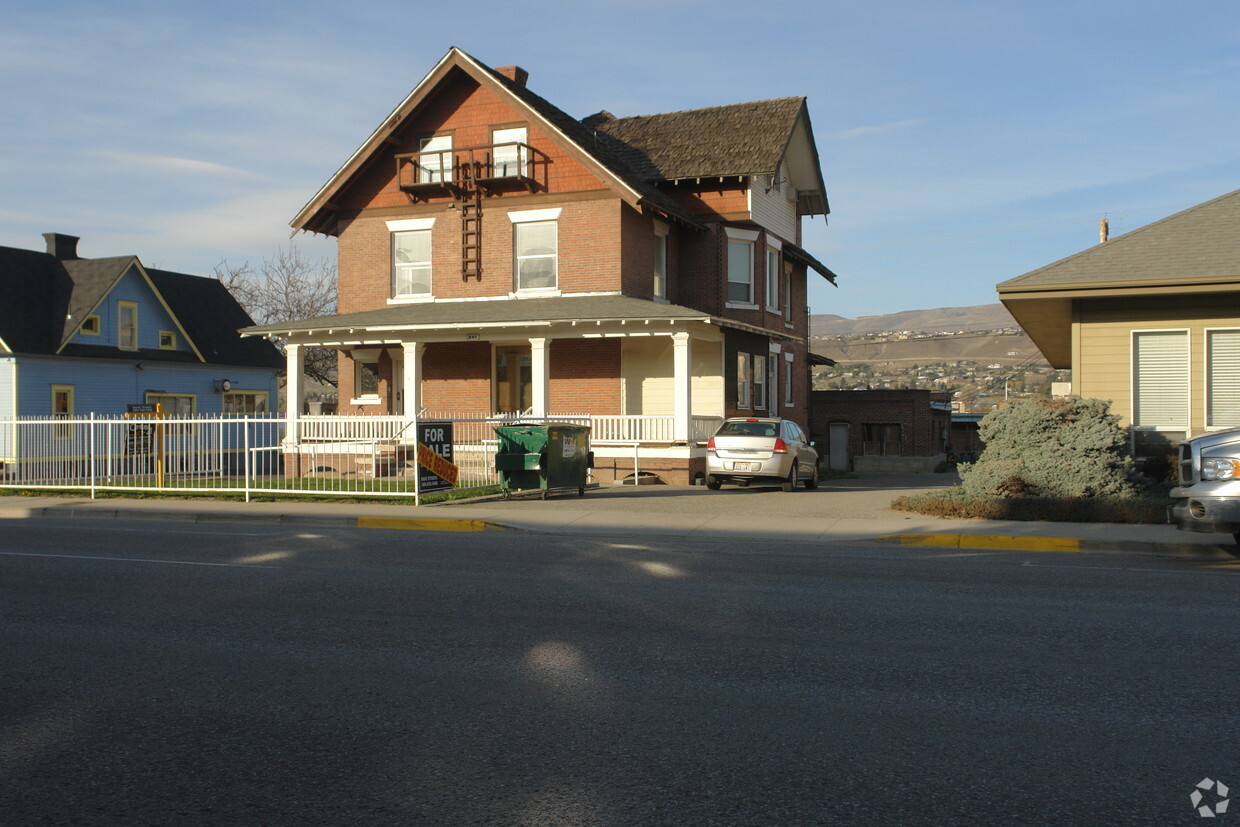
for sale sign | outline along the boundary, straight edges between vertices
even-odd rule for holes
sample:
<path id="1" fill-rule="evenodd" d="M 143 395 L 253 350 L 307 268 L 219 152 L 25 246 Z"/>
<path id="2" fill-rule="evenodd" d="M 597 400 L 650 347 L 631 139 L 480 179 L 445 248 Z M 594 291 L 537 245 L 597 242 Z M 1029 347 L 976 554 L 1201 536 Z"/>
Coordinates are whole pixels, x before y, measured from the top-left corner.
<path id="1" fill-rule="evenodd" d="M 449 421 L 440 422 L 418 422 L 418 449 L 417 454 L 419 479 L 418 484 L 420 493 L 452 489 L 456 484 L 459 474 L 459 469 L 453 462 L 453 423 Z"/>

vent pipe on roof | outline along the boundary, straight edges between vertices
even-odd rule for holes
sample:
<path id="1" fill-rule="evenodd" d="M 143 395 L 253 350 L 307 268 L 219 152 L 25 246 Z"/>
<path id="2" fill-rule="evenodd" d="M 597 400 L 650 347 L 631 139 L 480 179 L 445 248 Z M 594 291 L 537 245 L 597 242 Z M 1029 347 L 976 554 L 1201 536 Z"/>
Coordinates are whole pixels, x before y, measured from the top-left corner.
<path id="1" fill-rule="evenodd" d="M 47 248 L 47 253 L 62 261 L 78 259 L 77 249 L 78 237 L 55 233 L 43 233 Z"/>
<path id="2" fill-rule="evenodd" d="M 1109 237 L 1109 222 L 1106 216 L 1100 219 L 1099 232 L 1100 244 L 1108 241 Z"/>
<path id="3" fill-rule="evenodd" d="M 528 80 L 529 72 L 516 65 L 510 66 L 498 67 L 494 68 L 496 72 L 512 81 L 520 87 L 524 88 Z"/>

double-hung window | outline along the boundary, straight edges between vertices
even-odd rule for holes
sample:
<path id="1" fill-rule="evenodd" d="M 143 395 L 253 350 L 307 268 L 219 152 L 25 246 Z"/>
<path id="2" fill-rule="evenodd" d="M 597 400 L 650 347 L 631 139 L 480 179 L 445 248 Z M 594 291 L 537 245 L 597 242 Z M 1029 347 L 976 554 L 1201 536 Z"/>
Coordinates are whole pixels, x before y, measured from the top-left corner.
<path id="1" fill-rule="evenodd" d="M 561 208 L 508 212 L 514 228 L 513 242 L 514 258 L 514 287 L 515 291 L 554 290 L 558 285 L 558 220 Z"/>
<path id="2" fill-rule="evenodd" d="M 767 387 L 766 383 L 767 373 L 767 356 L 756 353 L 753 357 L 753 405 L 755 409 L 765 410 L 767 406 Z"/>
<path id="3" fill-rule="evenodd" d="M 768 311 L 775 313 L 779 313 L 781 309 L 780 301 L 781 263 L 781 245 L 777 240 L 768 236 L 765 257 L 765 306 Z"/>
<path id="4" fill-rule="evenodd" d="M 753 307 L 754 301 L 754 247 L 759 234 L 754 231 L 741 230 L 734 228 L 724 228 L 727 235 L 727 302 L 728 306 Z"/>
<path id="5" fill-rule="evenodd" d="M 667 258 L 669 226 L 660 222 L 656 221 L 654 225 L 653 270 L 653 296 L 657 299 L 667 299 Z"/>
<path id="6" fill-rule="evenodd" d="M 1215 329 L 1206 331 L 1207 389 L 1207 427 L 1227 427 L 1240 426 L 1240 329 Z"/>
<path id="7" fill-rule="evenodd" d="M 124 301 L 118 301 L 117 305 L 118 335 L 117 344 L 120 349 L 129 350 L 138 350 L 138 306 L 136 302 Z"/>
<path id="8" fill-rule="evenodd" d="M 785 406 L 790 406 L 794 404 L 793 393 L 793 372 L 794 358 L 792 353 L 786 353 L 784 367 L 784 402 Z"/>
<path id="9" fill-rule="evenodd" d="M 750 378 L 751 374 L 750 367 L 750 354 L 737 352 L 737 408 L 749 408 L 751 404 L 750 392 L 751 388 Z"/>
<path id="10" fill-rule="evenodd" d="M 452 182 L 452 134 L 425 138 L 420 141 L 420 152 L 418 162 L 418 183 Z"/>
<path id="11" fill-rule="evenodd" d="M 528 176 L 528 128 L 523 126 L 513 128 L 497 129 L 492 132 L 492 153 L 493 175 L 498 178 L 507 177 Z"/>
<path id="12" fill-rule="evenodd" d="M 429 297 L 432 293 L 432 228 L 435 218 L 386 222 L 391 235 L 392 260 L 392 295 L 395 299 Z"/>

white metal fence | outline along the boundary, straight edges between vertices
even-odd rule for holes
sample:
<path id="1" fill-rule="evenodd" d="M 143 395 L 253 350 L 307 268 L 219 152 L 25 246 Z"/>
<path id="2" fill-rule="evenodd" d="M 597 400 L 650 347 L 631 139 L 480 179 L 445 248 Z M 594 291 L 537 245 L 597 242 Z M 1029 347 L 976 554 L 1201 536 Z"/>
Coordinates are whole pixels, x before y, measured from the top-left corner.
<path id="1" fill-rule="evenodd" d="M 112 416 L 92 415 L 85 417 L 28 417 L 0 421 L 0 488 L 61 489 L 112 490 L 243 493 L 292 493 L 420 497 L 416 432 L 402 416 L 309 416 L 298 419 L 296 440 L 288 439 L 287 420 L 282 416 L 177 418 L 136 414 Z M 592 426 L 592 442 L 634 447 L 635 475 L 638 445 L 650 442 L 670 442 L 671 417 L 623 417 L 562 414 L 540 420 L 529 416 L 426 412 L 418 420 L 453 422 L 452 461 L 459 469 L 456 490 L 477 490 L 500 484 L 493 459 L 497 448 L 496 426 L 509 422 L 571 422 Z M 695 416 L 694 431 L 712 431 L 717 418 Z"/>

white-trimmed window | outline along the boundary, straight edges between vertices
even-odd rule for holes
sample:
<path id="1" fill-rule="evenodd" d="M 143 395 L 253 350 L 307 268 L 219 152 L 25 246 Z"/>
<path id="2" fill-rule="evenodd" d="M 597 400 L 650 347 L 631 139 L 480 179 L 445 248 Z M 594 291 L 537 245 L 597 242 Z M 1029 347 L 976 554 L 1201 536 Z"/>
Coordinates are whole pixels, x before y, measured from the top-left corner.
<path id="1" fill-rule="evenodd" d="M 435 218 L 388 221 L 387 226 L 391 234 L 392 288 L 392 298 L 423 298 L 432 296 L 432 229 Z"/>
<path id="2" fill-rule="evenodd" d="M 117 316 L 118 322 L 117 341 L 119 349 L 128 350 L 138 350 L 138 303 L 130 301 L 117 301 Z"/>
<path id="3" fill-rule="evenodd" d="M 247 390 L 234 390 L 223 393 L 222 411 L 223 415 L 240 415 L 263 414 L 268 412 L 268 403 L 269 395 L 267 391 Z"/>
<path id="4" fill-rule="evenodd" d="M 561 212 L 560 208 L 508 212 L 508 217 L 513 224 L 514 278 L 514 290 L 521 291 L 555 290 L 558 285 L 558 219 Z"/>
<path id="5" fill-rule="evenodd" d="M 667 299 L 667 258 L 669 226 L 661 222 L 655 220 L 654 225 L 653 270 L 653 296 L 657 299 Z"/>
<path id="6" fill-rule="evenodd" d="M 52 416 L 56 418 L 70 419 L 74 416 L 75 396 L 75 385 L 53 384 L 51 388 L 51 408 Z M 72 438 L 72 425 L 56 425 L 53 432 L 53 437 L 59 440 Z"/>
<path id="7" fill-rule="evenodd" d="M 1206 371 L 1207 404 L 1206 427 L 1227 427 L 1240 426 L 1240 330 L 1233 329 L 1206 330 Z"/>
<path id="8" fill-rule="evenodd" d="M 523 126 L 493 130 L 492 136 L 492 157 L 494 177 L 528 176 L 528 128 Z"/>
<path id="9" fill-rule="evenodd" d="M 452 182 L 452 152 L 453 142 L 452 135 L 447 134 L 425 138 L 420 141 L 418 165 L 418 183 Z"/>
<path id="10" fill-rule="evenodd" d="M 768 236 L 765 254 L 765 306 L 768 311 L 779 314 L 781 308 L 780 301 L 780 285 L 782 273 L 781 260 L 781 244 L 778 240 Z"/>
<path id="11" fill-rule="evenodd" d="M 379 366 L 378 361 L 355 361 L 355 398 L 378 397 L 379 389 Z"/>
<path id="12" fill-rule="evenodd" d="M 1189 420 L 1189 335 L 1187 330 L 1133 332 L 1132 373 L 1133 379 L 1132 402 L 1133 409 L 1132 424 L 1139 428 L 1160 428 L 1187 429 Z"/>
<path id="13" fill-rule="evenodd" d="M 754 301 L 754 249 L 759 233 L 755 231 L 742 230 L 728 227 L 725 231 L 728 239 L 727 244 L 727 305 L 731 307 L 755 308 Z"/>
<path id="14" fill-rule="evenodd" d="M 177 339 L 175 331 L 163 330 L 158 331 L 158 339 L 159 349 L 164 350 L 175 350 L 177 347 Z"/>
<path id="15" fill-rule="evenodd" d="M 737 369 L 736 377 L 737 385 L 737 408 L 749 408 L 751 404 L 751 385 L 750 354 L 738 352 L 736 361 Z"/>
<path id="16" fill-rule="evenodd" d="M 753 354 L 753 405 L 755 409 L 765 410 L 767 406 L 767 356 L 760 354 Z"/>
<path id="17" fill-rule="evenodd" d="M 784 402 L 785 406 L 790 406 L 794 404 L 793 395 L 793 372 L 794 358 L 792 353 L 785 354 L 784 371 Z"/>

